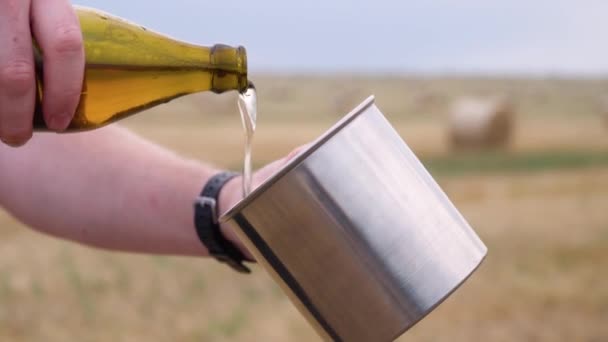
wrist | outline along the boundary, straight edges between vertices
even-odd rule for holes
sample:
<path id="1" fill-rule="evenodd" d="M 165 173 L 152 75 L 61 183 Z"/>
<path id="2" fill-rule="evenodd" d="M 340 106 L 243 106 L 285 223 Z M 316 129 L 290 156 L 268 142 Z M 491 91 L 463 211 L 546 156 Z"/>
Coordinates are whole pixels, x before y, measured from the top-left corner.
<path id="1" fill-rule="evenodd" d="M 242 183 L 243 179 L 242 175 L 233 178 L 223 186 L 219 194 L 217 207 L 218 211 L 218 218 L 242 199 Z M 228 223 L 220 223 L 220 229 L 223 236 L 235 246 L 250 260 L 254 260 L 252 255 L 235 233 L 235 228 Z"/>

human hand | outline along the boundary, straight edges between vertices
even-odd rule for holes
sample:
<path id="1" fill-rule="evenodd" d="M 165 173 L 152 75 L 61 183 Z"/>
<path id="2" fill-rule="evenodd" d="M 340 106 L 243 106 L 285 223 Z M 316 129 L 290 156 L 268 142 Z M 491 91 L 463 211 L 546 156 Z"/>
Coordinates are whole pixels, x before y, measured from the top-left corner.
<path id="1" fill-rule="evenodd" d="M 243 198 L 242 193 L 242 176 L 234 178 L 224 185 L 219 195 L 218 211 L 222 214 L 231 208 Z M 268 164 L 253 174 L 252 179 L 252 190 L 256 188 L 273 175 L 309 145 L 304 145 L 295 149 L 285 157 Z M 227 223 L 222 223 L 221 230 L 224 236 L 242 251 L 245 256 L 251 260 L 255 260 L 252 255 L 238 238 L 234 232 L 234 228 Z"/>
<path id="2" fill-rule="evenodd" d="M 83 82 L 85 61 L 82 35 L 78 19 L 73 8 L 68 0 L 2 0 L 0 6 L 0 140 L 11 146 L 19 146 L 31 139 L 33 115 L 35 107 L 36 79 L 32 38 L 34 37 L 43 54 L 44 75 L 39 75 L 44 84 L 44 92 L 42 107 L 46 124 L 50 129 L 58 131 L 64 130 L 70 123 L 78 104 Z"/>

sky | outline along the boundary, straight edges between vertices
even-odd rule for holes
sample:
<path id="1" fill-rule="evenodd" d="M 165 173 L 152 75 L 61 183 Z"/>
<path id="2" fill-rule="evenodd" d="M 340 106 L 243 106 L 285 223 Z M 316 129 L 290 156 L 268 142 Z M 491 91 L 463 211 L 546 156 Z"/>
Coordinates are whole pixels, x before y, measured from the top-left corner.
<path id="1" fill-rule="evenodd" d="M 428 0 L 424 1 L 390 0 L 314 0 L 300 1 L 278 0 L 221 0 L 215 1 L 193 0 L 155 1 L 147 0 L 77 0 L 74 4 L 97 8 L 182 40 L 203 45 L 221 43 L 246 46 L 250 72 L 324 73 L 331 72 L 416 74 L 443 74 L 447 73 L 490 74 L 578 75 L 596 77 L 608 77 L 608 1 L 604 0 Z"/>

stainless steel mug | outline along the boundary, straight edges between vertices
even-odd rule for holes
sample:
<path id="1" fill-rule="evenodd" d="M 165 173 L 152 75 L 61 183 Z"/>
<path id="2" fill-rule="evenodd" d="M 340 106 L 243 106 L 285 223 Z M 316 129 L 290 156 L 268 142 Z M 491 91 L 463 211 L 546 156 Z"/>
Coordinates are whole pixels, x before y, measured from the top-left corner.
<path id="1" fill-rule="evenodd" d="M 373 102 L 374 98 L 370 97 L 223 216 L 220 220 L 232 222 L 239 236 L 264 268 L 270 273 L 323 339 L 341 341 L 393 341 L 431 311 L 465 281 L 481 262 L 487 253 L 486 247 Z"/>

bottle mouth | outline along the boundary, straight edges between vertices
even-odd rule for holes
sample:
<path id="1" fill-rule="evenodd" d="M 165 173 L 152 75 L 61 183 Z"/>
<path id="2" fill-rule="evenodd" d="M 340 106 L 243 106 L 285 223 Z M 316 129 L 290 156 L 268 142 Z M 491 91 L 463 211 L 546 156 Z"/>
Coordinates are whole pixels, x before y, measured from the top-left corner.
<path id="1" fill-rule="evenodd" d="M 242 92 L 248 88 L 249 84 L 247 73 L 247 58 L 246 49 L 242 46 L 234 47 L 218 44 L 213 46 L 211 53 L 211 61 L 213 68 L 212 91 L 219 93 L 231 90 L 235 90 Z"/>
<path id="2" fill-rule="evenodd" d="M 237 58 L 239 61 L 239 69 L 244 71 L 240 74 L 238 84 L 239 86 L 238 91 L 240 92 L 244 91 L 250 87 L 250 83 L 248 79 L 248 72 L 247 58 L 246 49 L 242 46 L 237 46 Z"/>

